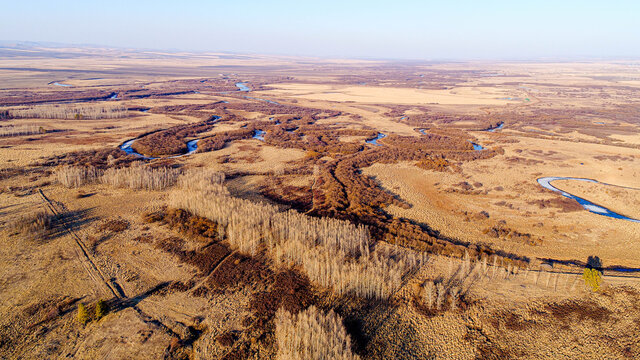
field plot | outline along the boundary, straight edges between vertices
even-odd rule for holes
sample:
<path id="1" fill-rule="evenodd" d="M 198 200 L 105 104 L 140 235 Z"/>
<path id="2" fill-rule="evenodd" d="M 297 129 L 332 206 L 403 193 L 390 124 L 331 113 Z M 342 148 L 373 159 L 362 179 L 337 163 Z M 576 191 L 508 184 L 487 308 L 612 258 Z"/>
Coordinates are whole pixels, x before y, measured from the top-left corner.
<path id="1" fill-rule="evenodd" d="M 351 102 L 381 104 L 432 104 L 455 105 L 506 105 L 507 97 L 497 89 L 488 87 L 482 88 L 457 87 L 450 90 L 426 90 L 407 88 L 348 86 L 305 84 L 295 84 L 275 85 L 269 84 L 277 89 L 265 92 L 265 94 L 274 94 L 278 96 L 286 96 L 297 98 L 343 102 Z"/>

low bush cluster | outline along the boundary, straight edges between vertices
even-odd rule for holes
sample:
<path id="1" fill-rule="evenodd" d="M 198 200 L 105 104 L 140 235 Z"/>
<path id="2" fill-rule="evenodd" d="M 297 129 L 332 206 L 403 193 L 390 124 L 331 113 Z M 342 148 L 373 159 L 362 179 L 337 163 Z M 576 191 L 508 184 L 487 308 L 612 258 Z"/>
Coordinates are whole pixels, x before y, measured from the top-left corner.
<path id="1" fill-rule="evenodd" d="M 27 238 L 35 240 L 40 239 L 48 239 L 55 231 L 57 217 L 44 210 L 39 210 L 32 213 L 24 215 L 9 223 L 8 230 L 21 235 Z"/>

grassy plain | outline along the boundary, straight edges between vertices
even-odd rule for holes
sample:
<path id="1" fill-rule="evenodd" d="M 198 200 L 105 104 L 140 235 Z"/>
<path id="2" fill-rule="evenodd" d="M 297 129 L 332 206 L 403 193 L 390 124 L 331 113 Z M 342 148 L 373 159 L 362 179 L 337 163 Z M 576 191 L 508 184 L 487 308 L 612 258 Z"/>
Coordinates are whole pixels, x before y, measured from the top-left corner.
<path id="1" fill-rule="evenodd" d="M 417 63 L 410 65 L 379 61 L 329 60 L 222 54 L 157 53 L 100 49 L 0 47 L 0 126 L 7 130 L 18 127 L 39 129 L 26 135 L 0 136 L 0 358 L 275 358 L 287 348 L 281 335 L 296 329 L 338 323 L 336 334 L 324 334 L 316 343 L 351 343 L 335 347 L 364 359 L 635 358 L 640 356 L 639 274 L 630 270 L 640 268 L 640 224 L 593 214 L 560 194 L 543 189 L 535 180 L 548 176 L 589 178 L 621 187 L 557 180 L 554 186 L 633 218 L 640 219 L 640 104 L 636 62 L 566 63 Z M 80 187 L 64 188 L 56 174 L 69 166 L 99 173 L 130 166 L 174 169 L 182 174 L 200 174 L 159 191 L 114 187 L 112 182 L 86 179 Z M 17 118 L 12 111 L 43 107 L 103 106 L 114 104 L 127 108 L 125 118 Z M 197 152 L 145 159 L 118 150 L 125 141 L 150 136 L 157 147 L 199 139 Z M 599 256 L 604 276 L 601 291 L 591 292 L 581 275 L 590 256 Z M 348 250 L 356 235 L 341 235 L 336 246 L 322 230 L 366 226 L 367 247 Z M 76 321 L 78 303 L 91 309 L 102 298 L 111 306 L 108 316 L 82 325 Z M 32 215 L 44 212 L 57 216 L 39 236 L 23 232 Z M 355 268 L 385 279 L 383 295 L 367 295 L 366 280 Z M 283 231 L 285 218 L 296 224 L 322 224 L 311 242 L 308 228 Z M 207 176 L 214 171 L 227 177 L 221 185 Z M 207 200 L 177 209 L 171 204 L 188 204 L 190 197 Z M 252 91 L 239 92 L 236 83 L 245 82 Z M 375 144 L 366 143 L 379 133 L 387 135 Z M 313 313 L 319 325 L 298 314 Z M 469 141 L 486 149 L 472 150 Z M 500 130 L 485 131 L 502 123 Z"/>

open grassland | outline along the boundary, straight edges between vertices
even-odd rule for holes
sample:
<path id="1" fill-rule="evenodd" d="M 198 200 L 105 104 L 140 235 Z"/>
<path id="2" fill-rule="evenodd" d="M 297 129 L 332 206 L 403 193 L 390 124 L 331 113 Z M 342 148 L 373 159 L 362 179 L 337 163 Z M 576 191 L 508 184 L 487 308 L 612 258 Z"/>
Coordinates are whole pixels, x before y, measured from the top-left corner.
<path id="1" fill-rule="evenodd" d="M 639 357 L 640 280 L 634 269 L 640 267 L 640 224 L 586 212 L 579 203 L 542 188 L 535 180 L 548 176 L 589 178 L 620 187 L 557 180 L 554 186 L 630 217 L 637 217 L 640 162 L 637 63 L 417 63 L 410 66 L 380 61 L 304 60 L 247 55 L 120 52 L 34 48 L 28 57 L 0 57 L 0 259 L 0 358 L 327 359 L 438 359 L 585 358 L 630 359 Z M 246 83 L 251 92 L 238 91 L 238 82 Z M 131 151 L 119 147 L 132 139 Z"/>

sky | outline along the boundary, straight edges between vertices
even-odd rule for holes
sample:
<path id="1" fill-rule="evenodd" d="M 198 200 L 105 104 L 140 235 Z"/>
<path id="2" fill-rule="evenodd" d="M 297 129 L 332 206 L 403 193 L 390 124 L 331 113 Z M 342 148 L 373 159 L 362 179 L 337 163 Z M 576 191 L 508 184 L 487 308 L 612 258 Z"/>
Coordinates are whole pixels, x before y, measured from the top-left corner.
<path id="1" fill-rule="evenodd" d="M 503 59 L 510 60 L 604 58 L 640 58 L 640 0 L 567 0 L 493 1 L 489 0 L 411 1 L 407 0 L 377 1 L 345 0 L 303 1 L 276 0 L 270 1 L 239 0 L 217 1 L 192 0 L 172 1 L 158 0 L 120 1 L 25 0 L 19 1 L 0 0 L 0 40 L 53 42 L 69 44 L 87 44 L 131 48 L 310 56 L 340 58 L 402 59 L 423 60 Z"/>

